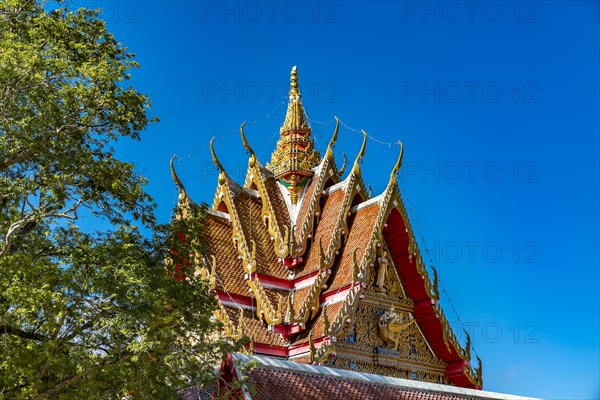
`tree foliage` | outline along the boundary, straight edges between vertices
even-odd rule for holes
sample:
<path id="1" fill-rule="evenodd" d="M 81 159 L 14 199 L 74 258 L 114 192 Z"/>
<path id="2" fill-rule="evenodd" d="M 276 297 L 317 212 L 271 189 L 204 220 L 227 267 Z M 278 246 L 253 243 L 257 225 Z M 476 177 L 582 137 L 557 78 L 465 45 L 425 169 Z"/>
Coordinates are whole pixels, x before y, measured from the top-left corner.
<path id="1" fill-rule="evenodd" d="M 148 116 L 149 98 L 127 85 L 130 71 L 138 67 L 132 55 L 113 38 L 96 11 L 81 9 L 73 13 L 31 0 L 3 0 L 0 4 L 0 398 L 168 398 L 184 385 L 201 383 L 211 375 L 216 363 L 230 346 L 214 334 L 217 324 L 210 318 L 217 301 L 209 295 L 204 281 L 187 265 L 191 255 L 202 255 L 203 207 L 187 209 L 188 218 L 178 219 L 167 225 L 156 225 L 152 200 L 144 190 L 145 180 L 135 172 L 133 164 L 116 159 L 112 145 L 121 138 L 139 140 L 141 131 L 154 120 Z M 88 231 L 78 226 L 81 217 L 102 219 L 103 231 Z M 185 280 L 175 279 L 183 272 Z"/>

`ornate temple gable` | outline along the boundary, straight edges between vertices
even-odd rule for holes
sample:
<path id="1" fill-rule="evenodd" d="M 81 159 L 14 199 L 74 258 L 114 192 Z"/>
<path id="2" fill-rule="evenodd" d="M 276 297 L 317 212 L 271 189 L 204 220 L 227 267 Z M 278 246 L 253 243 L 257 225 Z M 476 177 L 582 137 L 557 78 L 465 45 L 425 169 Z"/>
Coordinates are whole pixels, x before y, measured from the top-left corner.
<path id="1" fill-rule="evenodd" d="M 239 187 L 236 183 L 229 178 L 220 166 L 213 149 L 213 158 L 221 171 L 219 176 L 218 185 L 215 195 L 213 205 L 213 209 L 229 214 L 232 226 L 232 235 L 234 246 L 243 264 L 243 270 L 247 273 L 251 273 L 255 271 L 256 267 L 255 259 L 256 249 L 256 243 L 250 243 L 244 232 L 244 228 L 236 206 L 234 200 L 235 195 L 242 192 L 243 188 Z M 212 149 L 212 141 L 211 142 L 211 151 Z"/>
<path id="2" fill-rule="evenodd" d="M 275 253 L 278 257 L 283 258 L 289 256 L 290 217 L 289 212 L 282 194 L 272 173 L 261 165 L 252 149 L 246 139 L 243 128 L 245 123 L 240 126 L 240 132 L 243 144 L 246 149 L 250 154 L 244 187 L 251 189 L 256 189 L 260 195 L 262 202 L 261 220 L 265 223 L 273 243 Z"/>
<path id="3" fill-rule="evenodd" d="M 437 357 L 425 338 L 413 315 L 413 302 L 406 294 L 391 258 L 391 252 L 380 235 L 377 256 L 366 271 L 366 275 L 357 292 L 343 303 L 350 303 L 341 307 L 348 312 L 333 319 L 346 322 L 341 329 L 332 329 L 328 334 L 335 335 L 335 339 L 330 341 L 328 346 L 325 340 L 323 348 L 315 349 L 313 359 L 316 357 L 327 365 L 371 373 L 384 373 L 389 376 L 410 378 L 416 375 L 420 380 L 440 383 L 446 382 L 445 375 L 446 364 Z M 360 278 L 358 263 L 355 268 Z"/>
<path id="4" fill-rule="evenodd" d="M 353 201 L 356 197 L 360 199 L 364 198 L 364 185 L 361 178 L 359 163 L 364 155 L 366 143 L 366 133 L 361 150 L 356 160 L 354 168 L 340 189 L 324 196 L 324 203 L 322 215 L 317 226 L 313 242 L 308 255 L 306 263 L 298 272 L 296 278 L 301 279 L 308 275 L 317 274 L 309 286 L 292 291 L 287 298 L 287 311 L 278 302 L 277 309 L 269 308 L 261 303 L 261 307 L 267 310 L 265 315 L 277 315 L 277 318 L 266 318 L 269 324 L 297 324 L 302 330 L 309 318 L 314 318 L 319 311 L 320 295 L 331 275 L 331 269 L 342 243 L 342 236 L 347 235 L 349 230 L 346 221 Z M 332 149 L 330 145 L 328 152 Z M 284 316 L 282 321 L 282 311 Z"/>
<path id="5" fill-rule="evenodd" d="M 399 276 L 407 293 L 414 303 L 414 316 L 425 337 L 437 356 L 447 364 L 446 376 L 449 381 L 459 386 L 481 388 L 482 384 L 480 359 L 478 369 L 473 369 L 470 364 L 470 339 L 467 333 L 467 345 L 463 348 L 454 333 L 439 303 L 439 295 L 436 270 L 432 268 L 434 275 L 434 280 L 430 279 L 411 226 L 406 210 L 399 192 L 395 176 L 400 167 L 402 156 L 402 150 L 399 160 L 391 174 L 389 183 L 382 197 L 382 205 L 386 204 L 386 222 L 382 227 L 381 233 L 386 241 L 396 245 L 388 247 L 392 256 Z"/>
<path id="6" fill-rule="evenodd" d="M 302 257 L 306 250 L 310 235 L 314 225 L 315 217 L 319 215 L 320 211 L 320 201 L 321 195 L 327 183 L 332 182 L 338 182 L 340 174 L 337 169 L 333 154 L 333 147 L 337 139 L 339 130 L 339 121 L 336 117 L 336 126 L 325 155 L 323 159 L 316 169 L 314 176 L 311 180 L 303 193 L 302 201 L 299 205 L 298 213 L 293 226 L 293 236 L 294 242 L 291 254 L 295 257 Z"/>
<path id="7" fill-rule="evenodd" d="M 410 312 L 397 310 L 392 307 L 387 309 L 381 305 L 360 301 L 355 312 L 353 321 L 345 327 L 333 345 L 336 357 L 331 359 L 327 364 L 334 365 L 345 360 L 351 360 L 362 361 L 362 366 L 358 365 L 353 368 L 349 365 L 350 369 L 354 369 L 363 372 L 379 373 L 386 369 L 391 376 L 400 377 L 405 377 L 414 371 L 422 375 L 426 372 L 437 382 L 444 376 L 446 364 L 436 356 L 428 344 L 414 318 Z"/>
<path id="8" fill-rule="evenodd" d="M 311 360 L 320 362 L 339 363 L 339 367 L 379 373 L 383 371 L 392 376 L 412 376 L 418 379 L 440 382 L 449 381 L 462 386 L 481 387 L 480 370 L 474 372 L 464 360 L 470 356 L 467 350 L 463 350 L 454 336 L 444 343 L 455 350 L 454 358 L 444 354 L 430 345 L 435 338 L 435 332 L 451 332 L 437 300 L 437 279 L 431 282 L 423 265 L 417 270 L 423 284 L 423 293 L 408 297 L 401 281 L 400 268 L 395 268 L 398 260 L 392 249 L 404 248 L 406 258 L 416 262 L 420 255 L 413 236 L 412 242 L 395 239 L 393 248 L 388 245 L 385 233 L 389 233 L 388 224 L 397 225 L 398 221 L 394 219 L 403 208 L 395 178 L 401 162 L 402 152 L 390 178 L 390 182 L 383 194 L 353 208 L 356 214 L 354 223 L 364 229 L 351 230 L 342 254 L 335 266 L 332 286 L 324 294 L 345 291 L 341 307 L 331 323 L 326 323 L 325 338 L 315 339 L 313 331 L 309 332 Z M 413 300 L 428 297 L 435 318 L 424 319 L 419 316 L 423 302 L 415 304 Z M 443 325 L 438 328 L 427 326 L 429 319 Z M 428 329 L 433 328 L 433 335 L 423 333 Z M 404 232 L 409 235 L 408 227 Z"/>
<path id="9" fill-rule="evenodd" d="M 294 270 L 299 278 L 318 273 L 316 278 L 310 286 L 294 291 L 290 294 L 288 302 L 288 316 L 285 320 L 286 323 L 297 324 L 303 327 L 309 318 L 314 318 L 319 311 L 320 295 L 329 279 L 331 268 L 342 245 L 342 237 L 348 234 L 349 229 L 346 220 L 353 202 L 356 198 L 360 200 L 364 198 L 365 192 L 360 173 L 359 163 L 364 155 L 366 143 L 366 134 L 365 134 L 362 147 L 357 158 L 352 172 L 338 189 L 322 196 L 323 209 L 315 231 L 305 264 Z"/>
<path id="10" fill-rule="evenodd" d="M 214 151 L 213 140 L 211 144 L 211 150 L 215 164 L 220 171 L 215 199 L 213 207 L 219 210 L 223 204 L 230 217 L 232 228 L 232 236 L 233 244 L 242 263 L 244 276 L 247 287 L 244 291 L 236 285 L 234 293 L 247 293 L 249 287 L 252 297 L 250 302 L 256 305 L 256 315 L 270 325 L 282 323 L 286 307 L 286 301 L 289 290 L 267 289 L 263 287 L 257 274 L 272 276 L 283 278 L 287 275 L 287 271 L 279 262 L 273 248 L 267 228 L 261 220 L 262 206 L 259 195 L 256 191 L 241 187 L 227 176 Z M 217 253 L 218 259 L 215 264 L 220 268 L 221 262 L 221 255 Z M 240 270 L 233 273 L 239 274 Z"/>
<path id="11" fill-rule="evenodd" d="M 326 161 L 331 157 L 333 167 L 328 173 L 318 177 L 315 181 L 317 187 L 307 201 L 306 213 L 300 233 L 297 238 L 296 249 L 300 254 L 304 254 L 309 243 L 311 244 L 306 255 L 306 263 L 297 270 L 298 276 L 303 276 L 311 273 L 317 268 L 324 268 L 319 261 L 319 252 L 318 243 L 322 243 L 325 247 L 325 267 L 330 268 L 333 264 L 345 239 L 349 233 L 347 219 L 350 214 L 349 210 L 355 202 L 365 199 L 367 195 L 360 171 L 359 163 L 364 155 L 366 143 L 366 134 L 364 134 L 363 144 L 351 172 L 345 180 L 324 190 L 324 181 L 335 182 L 332 178 L 339 174 L 335 169 L 330 143 L 325 159 Z M 337 137 L 337 125 L 333 140 Z M 306 234 L 309 229 L 314 232 Z M 313 227 L 316 220 L 316 229 Z"/>
<path id="12" fill-rule="evenodd" d="M 349 234 L 347 219 L 350 215 L 350 209 L 354 204 L 362 202 L 366 197 L 365 187 L 361 177 L 359 164 L 364 155 L 366 146 L 366 133 L 363 139 L 362 147 L 357 157 L 353 169 L 347 178 L 339 184 L 332 186 L 327 190 L 322 191 L 320 195 L 320 201 L 323 205 L 317 220 L 316 228 L 313 233 L 309 234 L 309 238 L 311 245 L 304 264 L 295 270 L 297 277 L 312 273 L 318 268 L 331 268 L 342 245 L 343 238 Z M 319 263 L 319 243 L 323 244 L 325 252 L 324 264 Z"/>
<path id="13" fill-rule="evenodd" d="M 294 66 L 291 72 L 290 83 L 289 102 L 284 122 L 280 129 L 280 138 L 272 155 L 271 163 L 267 167 L 287 190 L 292 205 L 297 204 L 300 193 L 308 183 L 313 174 L 313 170 L 320 162 L 320 155 L 314 148 L 314 144 L 311 134 L 311 129 L 308 123 L 301 100 L 301 96 L 298 85 L 297 68 Z"/>

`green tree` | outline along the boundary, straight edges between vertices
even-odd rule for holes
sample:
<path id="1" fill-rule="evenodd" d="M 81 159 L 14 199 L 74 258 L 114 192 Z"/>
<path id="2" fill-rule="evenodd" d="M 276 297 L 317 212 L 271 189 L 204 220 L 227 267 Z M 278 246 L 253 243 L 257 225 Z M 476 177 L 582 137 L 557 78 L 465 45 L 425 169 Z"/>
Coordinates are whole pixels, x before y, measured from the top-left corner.
<path id="1" fill-rule="evenodd" d="M 202 255 L 203 207 L 187 208 L 188 219 L 177 219 L 165 226 L 155 223 L 153 201 L 144 191 L 145 180 L 135 172 L 132 164 L 116 159 L 112 146 L 121 138 L 139 140 L 141 131 L 154 120 L 147 116 L 149 99 L 126 84 L 131 70 L 138 67 L 131 53 L 117 43 L 96 11 L 55 9 L 34 0 L 3 0 L 0 4 L 0 398 L 170 398 L 180 387 L 205 382 L 229 345 L 214 333 L 218 327 L 211 317 L 217 300 L 208 294 L 206 283 L 187 265 L 191 255 Z M 102 231 L 87 231 L 77 226 L 79 216 L 101 220 Z"/>

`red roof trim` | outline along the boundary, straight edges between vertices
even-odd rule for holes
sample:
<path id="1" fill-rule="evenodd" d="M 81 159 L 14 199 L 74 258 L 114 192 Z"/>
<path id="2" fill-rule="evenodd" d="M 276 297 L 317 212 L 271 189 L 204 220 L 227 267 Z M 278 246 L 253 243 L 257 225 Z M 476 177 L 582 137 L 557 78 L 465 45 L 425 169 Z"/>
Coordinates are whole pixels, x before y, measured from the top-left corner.
<path id="1" fill-rule="evenodd" d="M 279 357 L 288 357 L 288 348 L 284 347 L 271 345 L 267 345 L 262 343 L 254 343 L 254 354 L 260 354 Z"/>
<path id="2" fill-rule="evenodd" d="M 447 347 L 444 338 L 444 328 L 435 311 L 436 301 L 429 296 L 424 277 L 417 270 L 415 257 L 409 259 L 408 248 L 409 238 L 403 218 L 398 210 L 393 209 L 388 217 L 383 233 L 384 238 L 388 241 L 397 270 L 408 296 L 415 302 L 414 309 L 414 316 L 424 336 L 436 355 L 447 363 L 446 374 L 448 380 L 457 386 L 476 389 L 481 389 L 481 387 L 474 385 L 465 371 L 465 367 L 470 367 L 469 362 L 462 359 L 457 350 L 454 343 L 450 343 Z"/>
<path id="3" fill-rule="evenodd" d="M 340 301 L 343 301 L 350 291 L 354 288 L 360 285 L 360 283 L 352 283 L 342 287 L 338 290 L 334 292 L 329 292 L 320 296 L 320 304 L 327 303 L 331 304 L 332 303 L 336 303 Z"/>
<path id="4" fill-rule="evenodd" d="M 243 306 L 251 308 L 255 308 L 256 305 L 253 298 L 250 297 L 228 292 L 221 290 L 216 290 L 217 295 L 219 300 L 223 305 L 230 306 Z"/>

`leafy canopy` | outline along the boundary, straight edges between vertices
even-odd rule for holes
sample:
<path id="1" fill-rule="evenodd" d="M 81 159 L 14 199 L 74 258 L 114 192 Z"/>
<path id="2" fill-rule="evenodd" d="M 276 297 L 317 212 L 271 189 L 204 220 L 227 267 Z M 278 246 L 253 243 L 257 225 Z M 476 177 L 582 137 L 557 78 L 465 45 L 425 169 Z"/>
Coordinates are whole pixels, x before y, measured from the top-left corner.
<path id="1" fill-rule="evenodd" d="M 53 398 L 70 399 L 93 398 L 170 398 L 181 386 L 200 383 L 211 377 L 215 364 L 230 347 L 214 333 L 218 326 L 211 318 L 216 302 L 203 281 L 188 265 L 188 260 L 203 254 L 202 235 L 204 209 L 200 207 L 186 210 L 187 218 L 177 219 L 167 225 L 156 225 L 152 200 L 144 191 L 145 180 L 134 171 L 134 165 L 117 159 L 111 146 L 122 137 L 139 140 L 141 131 L 155 119 L 148 117 L 149 98 L 127 85 L 130 70 L 139 67 L 132 55 L 115 40 L 96 11 L 81 9 L 73 13 L 31 0 L 3 0 L 0 4 L 0 398 Z M 89 232 L 77 226 L 79 216 L 100 219 L 106 230 Z M 150 234 L 142 234 L 134 224 L 135 220 Z M 187 278 L 178 281 L 181 271 Z"/>

